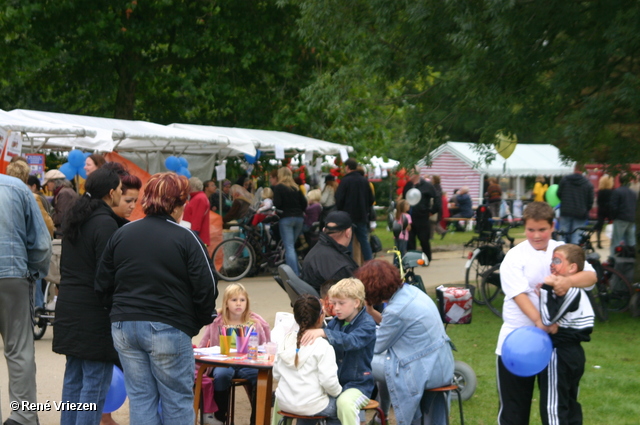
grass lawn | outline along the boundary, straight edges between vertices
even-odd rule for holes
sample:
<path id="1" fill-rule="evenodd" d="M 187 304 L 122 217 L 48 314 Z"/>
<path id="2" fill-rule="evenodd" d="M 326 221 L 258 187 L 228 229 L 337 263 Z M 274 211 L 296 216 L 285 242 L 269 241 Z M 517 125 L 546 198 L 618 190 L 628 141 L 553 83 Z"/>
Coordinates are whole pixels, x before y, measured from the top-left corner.
<path id="1" fill-rule="evenodd" d="M 631 318 L 629 313 L 612 313 L 608 322 L 596 323 L 591 342 L 583 343 L 586 355 L 585 371 L 581 383 L 579 400 L 583 410 L 583 424 L 588 425 L 637 425 L 640 421 L 640 318 Z M 451 325 L 446 330 L 459 351 L 454 353 L 456 359 L 466 362 L 474 369 L 478 379 L 478 386 L 473 397 L 464 403 L 465 423 L 471 425 L 492 425 L 497 423 L 498 402 L 495 367 L 496 357 L 494 353 L 502 321 L 483 306 L 473 305 L 473 322 L 468 325 Z M 456 250 L 474 236 L 474 232 L 449 232 L 442 241 L 438 235 L 432 242 L 432 247 L 447 246 Z M 385 250 L 393 247 L 393 236 L 386 228 L 386 222 L 379 221 L 376 231 Z M 531 410 L 531 424 L 540 424 L 538 393 L 536 389 Z M 451 424 L 460 424 L 457 403 L 452 404 Z M 516 240 L 524 238 L 524 229 L 520 227 L 509 232 Z"/>
<path id="2" fill-rule="evenodd" d="M 584 424 L 607 424 L 639 424 L 640 408 L 638 392 L 640 392 L 640 319 L 630 317 L 628 313 L 611 313 L 610 321 L 603 323 L 596 323 L 591 342 L 583 344 L 586 354 L 585 372 L 581 381 L 580 395 L 579 400 L 583 407 Z M 491 313 L 486 307 L 474 305 L 473 322 L 469 325 L 453 325 L 448 327 L 447 331 L 458 350 L 455 354 L 456 359 L 466 362 L 473 368 L 478 378 L 478 387 L 473 397 L 464 404 L 465 424 L 496 424 L 498 402 L 495 378 L 495 347 L 502 320 Z M 532 404 L 531 424 L 540 423 L 537 394 Z M 452 405 L 452 424 L 458 424 L 457 405 Z"/>
<path id="3" fill-rule="evenodd" d="M 432 249 L 445 248 L 449 248 L 454 245 L 461 249 L 462 245 L 470 240 L 476 233 L 472 231 L 466 232 L 455 232 L 449 231 L 443 239 L 441 239 L 440 235 L 436 235 L 431 241 L 431 245 Z M 381 240 L 384 252 L 394 246 L 394 240 L 392 232 L 387 230 L 387 225 L 386 221 L 378 221 L 375 233 Z M 517 238 L 524 238 L 524 231 L 523 227 L 518 227 L 510 230 L 510 236 Z"/>

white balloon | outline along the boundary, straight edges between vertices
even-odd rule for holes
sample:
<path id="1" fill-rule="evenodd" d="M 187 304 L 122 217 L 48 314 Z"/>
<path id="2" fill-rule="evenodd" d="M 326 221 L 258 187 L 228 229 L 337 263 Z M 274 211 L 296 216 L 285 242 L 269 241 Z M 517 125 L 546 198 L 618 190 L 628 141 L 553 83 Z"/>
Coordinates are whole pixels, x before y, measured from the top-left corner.
<path id="1" fill-rule="evenodd" d="M 421 198 L 421 192 L 417 188 L 413 188 L 409 190 L 408 190 L 405 197 L 407 201 L 411 206 L 415 206 L 416 205 L 420 202 Z"/>

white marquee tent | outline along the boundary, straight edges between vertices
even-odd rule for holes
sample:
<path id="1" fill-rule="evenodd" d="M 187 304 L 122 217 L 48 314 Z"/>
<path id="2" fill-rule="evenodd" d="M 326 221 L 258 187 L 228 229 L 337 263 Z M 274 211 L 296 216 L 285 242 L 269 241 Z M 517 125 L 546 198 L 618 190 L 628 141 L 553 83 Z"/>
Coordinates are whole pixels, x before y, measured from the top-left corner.
<path id="1" fill-rule="evenodd" d="M 429 154 L 429 166 L 425 158 L 418 163 L 422 175 L 440 175 L 442 188 L 450 195 L 454 189 L 464 186 L 469 186 L 471 197 L 477 201 L 482 198 L 483 181 L 485 176 L 494 176 L 504 178 L 513 178 L 514 195 L 519 199 L 526 191 L 523 177 L 528 177 L 540 175 L 547 177 L 560 176 L 573 173 L 575 166 L 575 162 L 566 162 L 561 158 L 559 149 L 552 145 L 532 144 L 525 144 L 519 143 L 510 157 L 506 160 L 502 157 L 492 148 L 488 151 L 496 158 L 491 162 L 487 164 L 487 155 L 478 149 L 475 143 L 447 142 L 439 147 Z"/>
<path id="2" fill-rule="evenodd" d="M 266 152 L 274 152 L 277 146 L 281 146 L 284 151 L 303 152 L 312 152 L 322 155 L 336 155 L 340 153 L 340 149 L 346 149 L 347 153 L 354 150 L 351 146 L 344 145 L 284 132 L 252 129 L 234 128 L 174 123 L 168 126 L 191 131 L 204 135 L 209 134 L 221 134 L 231 138 L 238 138 L 251 140 L 256 149 Z"/>
<path id="3" fill-rule="evenodd" d="M 44 121 L 29 119 L 30 118 L 17 117 L 3 110 L 0 110 L 0 128 L 6 131 L 11 131 L 23 133 L 29 138 L 72 138 L 83 137 L 92 138 L 96 136 L 96 131 L 80 126 L 60 124 L 55 124 Z"/>
<path id="4" fill-rule="evenodd" d="M 224 157 L 231 155 L 246 154 L 255 155 L 255 148 L 250 140 L 244 139 L 234 139 L 221 135 L 211 134 L 205 135 L 148 122 L 86 116 L 27 110 L 14 110 L 9 112 L 11 116 L 46 122 L 61 125 L 76 125 L 95 130 L 97 140 L 93 146 L 87 146 L 74 139 L 66 139 L 58 138 L 44 141 L 38 148 L 85 148 L 108 152 L 116 150 L 120 152 L 162 152 L 174 154 L 218 154 Z"/>

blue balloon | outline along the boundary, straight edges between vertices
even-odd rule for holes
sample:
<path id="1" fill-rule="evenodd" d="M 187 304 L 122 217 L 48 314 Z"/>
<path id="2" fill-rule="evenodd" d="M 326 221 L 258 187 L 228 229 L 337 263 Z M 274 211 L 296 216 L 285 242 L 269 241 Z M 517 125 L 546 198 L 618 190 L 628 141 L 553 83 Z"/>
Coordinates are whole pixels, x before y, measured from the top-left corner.
<path id="1" fill-rule="evenodd" d="M 85 157 L 82 151 L 78 150 L 79 149 L 75 149 L 71 151 L 70 150 L 68 157 L 68 163 L 75 168 L 79 168 L 84 166 L 85 164 Z"/>
<path id="2" fill-rule="evenodd" d="M 109 390 L 106 397 L 103 409 L 103 413 L 111 413 L 122 406 L 127 396 L 123 372 L 116 366 L 114 365 L 111 383 Z"/>
<path id="3" fill-rule="evenodd" d="M 68 162 L 63 164 L 62 165 L 59 170 L 65 175 L 66 179 L 71 180 L 75 177 L 76 173 L 76 168 L 73 166 Z"/>
<path id="4" fill-rule="evenodd" d="M 83 168 L 85 167 L 80 167 L 76 169 L 76 174 L 83 178 L 83 179 L 87 179 L 87 177 L 86 170 Z"/>
<path id="5" fill-rule="evenodd" d="M 89 152 L 86 152 L 84 153 L 85 161 L 87 157 L 88 157 L 93 153 Z"/>
<path id="6" fill-rule="evenodd" d="M 180 170 L 181 166 L 180 167 L 180 162 L 178 158 L 174 156 L 170 156 L 166 158 L 165 162 L 165 166 L 168 170 L 176 172 Z"/>
<path id="7" fill-rule="evenodd" d="M 188 168 L 188 164 L 189 166 L 187 159 L 183 157 L 178 157 L 178 158 L 180 165 L 181 168 Z"/>
<path id="8" fill-rule="evenodd" d="M 535 375 L 539 373 L 546 368 L 550 360 L 553 349 L 551 338 L 546 332 L 536 327 L 530 326 L 526 326 L 517 329 L 510 333 L 504 341 L 502 348 L 502 361 L 506 368 L 512 373 L 518 376 L 527 377 Z"/>
<path id="9" fill-rule="evenodd" d="M 191 174 L 189 170 L 185 167 L 183 167 L 179 170 L 178 169 L 177 174 L 184 176 L 188 178 L 191 178 Z"/>
<path id="10" fill-rule="evenodd" d="M 256 156 L 252 156 L 248 154 L 244 154 L 245 160 L 250 164 L 254 164 L 256 162 L 257 158 Z"/>

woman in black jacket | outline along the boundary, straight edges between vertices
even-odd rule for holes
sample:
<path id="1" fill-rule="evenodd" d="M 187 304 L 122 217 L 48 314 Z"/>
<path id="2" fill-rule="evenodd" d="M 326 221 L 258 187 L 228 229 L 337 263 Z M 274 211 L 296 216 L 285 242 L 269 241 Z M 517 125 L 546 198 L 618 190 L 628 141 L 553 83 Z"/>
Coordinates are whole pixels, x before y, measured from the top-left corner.
<path id="1" fill-rule="evenodd" d="M 304 212 L 307 206 L 307 201 L 300 189 L 293 179 L 291 170 L 285 167 L 278 169 L 278 184 L 272 187 L 274 195 L 273 200 L 274 206 L 278 209 L 283 211 L 280 215 L 279 228 L 285 251 L 285 260 L 287 265 L 289 265 L 296 275 L 300 274 L 297 255 L 295 248 L 295 242 L 301 234 L 304 220 Z"/>
<path id="2" fill-rule="evenodd" d="M 85 411 L 62 410 L 60 425 L 98 425 L 112 377 L 113 366 L 118 357 L 111 336 L 108 312 L 103 306 L 94 291 L 94 282 L 98 264 L 108 240 L 118 228 L 116 217 L 112 209 L 119 204 L 121 196 L 121 183 L 117 172 L 107 169 L 97 169 L 86 179 L 84 195 L 78 199 L 65 216 L 63 223 L 63 235 L 61 262 L 61 281 L 56 306 L 56 318 L 53 340 L 53 351 L 67 356 L 62 394 L 62 402 L 79 403 L 96 403 L 97 410 Z"/>
<path id="3" fill-rule="evenodd" d="M 205 246 L 195 233 L 179 225 L 190 190 L 188 179 L 173 173 L 160 173 L 151 177 L 145 187 L 141 202 L 146 218 L 126 224 L 114 234 L 105 248 L 95 281 L 95 290 L 104 305 L 110 308 L 111 328 L 114 343 L 124 369 L 124 377 L 128 395 L 131 424 L 161 423 L 157 403 L 162 402 L 163 423 L 194 423 L 193 390 L 195 364 L 191 340 L 203 326 L 212 322 L 217 291 L 212 265 Z"/>

